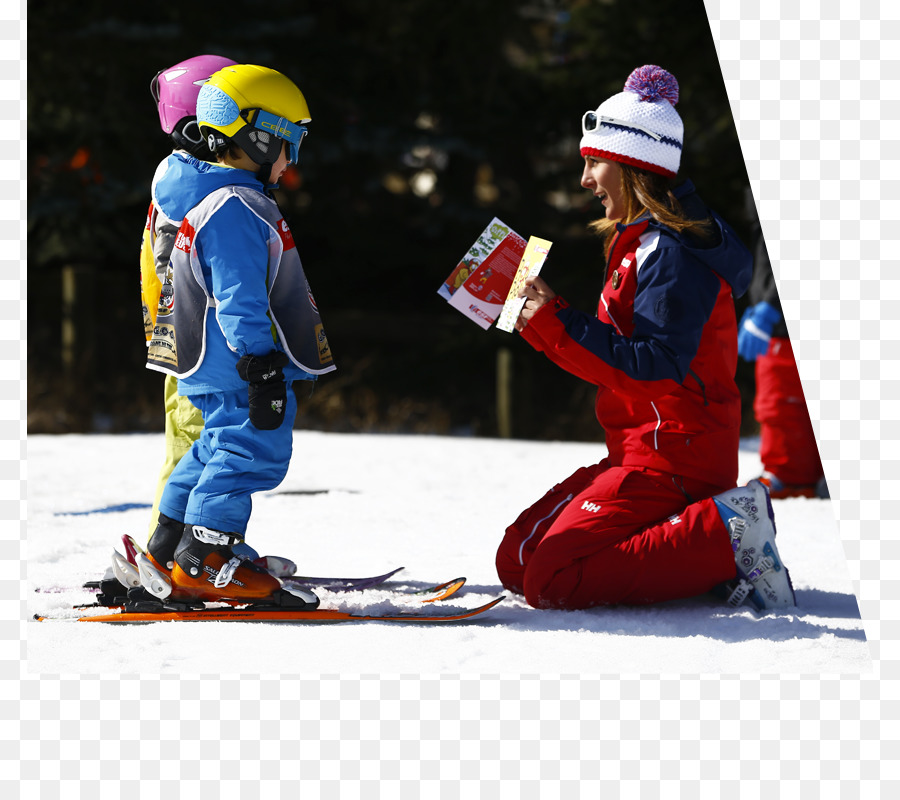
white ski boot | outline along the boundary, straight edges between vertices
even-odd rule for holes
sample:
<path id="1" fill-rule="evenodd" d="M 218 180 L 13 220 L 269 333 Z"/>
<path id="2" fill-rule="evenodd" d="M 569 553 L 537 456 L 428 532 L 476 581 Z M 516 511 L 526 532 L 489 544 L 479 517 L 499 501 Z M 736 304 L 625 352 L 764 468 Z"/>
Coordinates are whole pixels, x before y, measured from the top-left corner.
<path id="1" fill-rule="evenodd" d="M 727 601 L 729 605 L 738 606 L 748 600 L 759 611 L 796 607 L 796 601 L 789 574 L 780 557 L 775 542 L 775 523 L 771 504 L 766 487 L 759 480 L 752 480 L 745 486 L 730 490 L 713 498 L 729 533 L 737 567 L 737 583 Z"/>

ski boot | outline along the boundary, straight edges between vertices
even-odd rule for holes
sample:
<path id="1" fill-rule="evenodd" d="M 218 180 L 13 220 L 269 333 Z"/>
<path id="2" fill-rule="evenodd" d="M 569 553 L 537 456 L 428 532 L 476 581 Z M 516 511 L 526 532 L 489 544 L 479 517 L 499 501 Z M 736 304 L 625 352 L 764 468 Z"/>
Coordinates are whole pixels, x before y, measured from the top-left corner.
<path id="1" fill-rule="evenodd" d="M 160 513 L 158 526 L 148 542 L 147 551 L 157 569 L 164 570 L 168 575 L 174 566 L 174 552 L 184 532 L 184 524 L 170 518 Z M 262 556 L 253 548 L 242 541 L 233 548 L 236 556 L 250 560 L 258 566 L 268 571 L 277 578 L 286 578 L 296 574 L 297 565 L 289 559 L 277 556 Z"/>
<path id="2" fill-rule="evenodd" d="M 113 549 L 111 566 L 100 580 L 87 582 L 84 587 L 97 590 L 97 605 L 113 607 L 147 601 L 168 601 L 172 594 L 171 572 L 175 564 L 174 554 L 184 532 L 184 524 L 161 513 L 158 517 L 158 524 L 144 551 L 130 535 L 123 535 L 122 540 L 125 556 Z M 296 572 L 296 564 L 287 558 L 275 556 L 261 556 L 250 546 L 240 540 L 234 547 L 234 555 L 252 562 L 278 579 L 292 577 Z"/>
<path id="3" fill-rule="evenodd" d="M 726 602 L 735 608 L 748 600 L 759 612 L 797 606 L 789 574 L 778 553 L 775 543 L 775 529 L 774 516 L 766 487 L 759 480 L 752 480 L 744 487 L 736 488 L 714 497 L 721 517 L 729 533 L 737 567 L 737 580 L 720 587 L 719 592 L 730 592 Z"/>
<path id="4" fill-rule="evenodd" d="M 128 558 L 134 562 L 140 577 L 140 584 L 150 595 L 165 600 L 172 594 L 172 588 L 170 575 L 174 564 L 174 553 L 184 531 L 184 524 L 161 513 L 158 518 L 158 524 L 148 543 L 146 551 L 141 550 L 128 536 L 122 536 Z"/>
<path id="5" fill-rule="evenodd" d="M 251 561 L 236 554 L 234 548 L 243 542 L 243 537 L 238 534 L 217 531 L 198 525 L 185 524 L 180 541 L 174 552 L 174 565 L 170 573 L 171 599 L 177 601 L 228 602 L 311 610 L 318 606 L 319 600 L 312 592 L 296 587 L 285 587 L 281 580 Z"/>
<path id="6" fill-rule="evenodd" d="M 804 498 L 827 498 L 827 484 L 822 480 L 816 483 L 806 484 L 788 484 L 784 482 L 771 472 L 765 471 L 756 479 L 766 487 L 771 499 Z"/>
<path id="7" fill-rule="evenodd" d="M 148 544 L 147 551 L 143 551 L 130 536 L 124 535 L 122 539 L 125 555 L 113 550 L 110 569 L 99 581 L 86 583 L 86 588 L 98 588 L 97 605 L 116 606 L 123 604 L 129 592 L 143 588 L 156 597 L 167 597 L 171 591 L 168 577 L 174 563 L 174 551 L 183 533 L 183 524 L 160 514 L 158 524 Z"/>
<path id="8" fill-rule="evenodd" d="M 165 600 L 171 593 L 171 582 L 170 575 L 175 563 L 175 551 L 184 533 L 185 524 L 160 513 L 158 525 L 148 543 L 146 552 L 142 552 L 128 535 L 123 538 L 128 560 L 134 564 L 140 578 L 139 584 L 155 596 Z M 274 556 L 261 556 L 252 548 L 242 541 L 233 547 L 235 556 L 248 560 L 280 579 L 292 576 L 296 571 L 296 564 L 288 559 Z M 114 553 L 114 564 L 122 558 L 118 553 Z M 135 584 L 130 583 L 125 585 L 129 588 Z"/>

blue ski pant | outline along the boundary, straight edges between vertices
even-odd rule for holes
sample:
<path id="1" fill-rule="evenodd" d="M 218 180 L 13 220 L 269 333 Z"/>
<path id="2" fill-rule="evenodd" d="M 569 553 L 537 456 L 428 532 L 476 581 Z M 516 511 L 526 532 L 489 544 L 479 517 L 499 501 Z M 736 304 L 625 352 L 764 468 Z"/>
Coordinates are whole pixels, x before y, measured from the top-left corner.
<path id="1" fill-rule="evenodd" d="M 248 394 L 246 390 L 190 396 L 191 400 L 202 413 L 204 426 L 199 438 L 172 471 L 159 503 L 160 512 L 173 519 L 223 532 L 244 534 L 252 511 L 252 493 L 276 488 L 286 476 L 292 453 L 292 430 L 297 411 L 296 397 L 289 383 L 284 418 L 280 427 L 274 430 L 259 430 L 249 420 Z"/>

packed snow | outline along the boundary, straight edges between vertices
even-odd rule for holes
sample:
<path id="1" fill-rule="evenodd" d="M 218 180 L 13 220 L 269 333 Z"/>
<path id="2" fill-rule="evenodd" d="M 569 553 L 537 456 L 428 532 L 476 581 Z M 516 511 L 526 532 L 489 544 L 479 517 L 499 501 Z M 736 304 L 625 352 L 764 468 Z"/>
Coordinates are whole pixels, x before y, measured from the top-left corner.
<path id="1" fill-rule="evenodd" d="M 579 466 L 599 461 L 605 454 L 604 445 L 449 437 L 345 434 L 294 431 L 294 457 L 285 481 L 276 490 L 256 496 L 247 539 L 260 553 L 292 557 L 303 574 L 358 577 L 404 567 L 384 588 L 349 594 L 319 591 L 322 606 L 353 611 L 365 608 L 426 608 L 419 598 L 399 594 L 464 575 L 469 580 L 459 594 L 438 604 L 443 609 L 474 608 L 501 594 L 506 599 L 475 621 L 438 625 L 371 623 L 316 624 L 164 623 L 124 627 L 74 622 L 74 605 L 92 599 L 79 586 L 103 574 L 126 532 L 146 543 L 152 498 L 163 451 L 162 434 L 35 436 L 28 437 L 27 605 L 29 613 L 69 618 L 28 624 L 27 669 L 28 673 L 85 674 L 231 673 L 250 674 L 539 674 L 712 673 L 871 673 L 870 655 L 830 501 L 801 499 L 774 501 L 780 552 L 792 575 L 799 606 L 793 611 L 760 616 L 748 608 L 733 610 L 709 596 L 645 607 L 619 607 L 574 611 L 535 610 L 499 586 L 493 557 L 505 527 L 527 506 Z M 740 454 L 740 480 L 746 482 L 761 471 L 754 439 L 745 441 Z"/>

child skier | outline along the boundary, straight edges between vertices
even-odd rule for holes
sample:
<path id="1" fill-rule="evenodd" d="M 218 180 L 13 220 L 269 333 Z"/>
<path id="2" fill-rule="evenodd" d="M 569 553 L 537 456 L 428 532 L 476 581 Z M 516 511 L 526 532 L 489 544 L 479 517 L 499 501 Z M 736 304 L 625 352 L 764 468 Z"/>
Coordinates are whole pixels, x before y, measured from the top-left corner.
<path id="1" fill-rule="evenodd" d="M 254 492 L 275 488 L 285 476 L 291 456 L 293 422 L 297 408 L 291 382 L 313 379 L 334 369 L 330 349 L 289 228 L 268 192 L 296 158 L 310 118 L 305 98 L 295 84 L 279 72 L 255 65 L 232 65 L 217 71 L 202 87 L 197 98 L 197 125 L 217 159 L 216 165 L 188 156 L 173 160 L 155 185 L 155 197 L 168 199 L 181 222 L 167 268 L 149 350 L 148 366 L 178 378 L 178 392 L 201 410 L 205 424 L 197 441 L 172 470 L 159 502 L 159 522 L 148 546 L 148 557 L 139 557 L 142 583 L 152 594 L 173 600 L 262 602 L 296 608 L 314 608 L 319 600 L 308 591 L 284 587 L 278 578 L 241 555 Z"/>
<path id="2" fill-rule="evenodd" d="M 215 55 L 200 55 L 180 62 L 157 73 L 151 84 L 151 93 L 157 106 L 161 128 L 169 137 L 174 147 L 173 152 L 158 165 L 151 188 L 152 198 L 144 231 L 141 252 L 141 285 L 145 334 L 148 345 L 152 337 L 169 258 L 181 220 L 172 192 L 157 194 L 157 185 L 176 160 L 183 160 L 190 156 L 207 161 L 215 160 L 205 138 L 201 135 L 196 120 L 196 102 L 201 86 L 219 69 L 237 63 L 230 59 Z M 189 399 L 177 393 L 177 379 L 167 374 L 164 383 L 165 430 L 165 458 L 160 473 L 150 519 L 150 535 L 155 530 L 158 520 L 158 504 L 164 487 L 173 468 L 196 440 L 203 427 L 202 415 Z"/>
<path id="3" fill-rule="evenodd" d="M 737 356 L 737 332 L 733 296 L 745 292 L 752 272 L 750 255 L 728 225 L 702 203 L 690 181 L 671 189 L 680 164 L 684 125 L 675 109 L 679 87 L 673 75 L 654 65 L 635 69 L 621 91 L 582 117 L 583 185 L 600 199 L 607 216 L 593 225 L 604 237 L 606 256 L 604 284 L 596 317 L 574 310 L 539 277 L 525 283 L 526 302 L 516 325 L 525 340 L 561 367 L 597 386 L 596 414 L 605 431 L 608 457 L 598 464 L 580 469 L 548 492 L 508 528 L 497 553 L 496 566 L 503 585 L 536 607 L 573 609 L 612 604 L 646 604 L 698 595 L 734 579 L 732 605 L 748 599 L 759 609 L 795 606 L 792 586 L 775 546 L 772 510 L 765 487 L 756 481 L 737 489 L 740 398 L 734 379 Z"/>
<path id="4" fill-rule="evenodd" d="M 764 470 L 759 480 L 766 485 L 772 498 L 802 497 L 827 498 L 829 494 L 814 432 L 782 310 L 775 280 L 761 228 L 757 221 L 754 232 L 756 240 L 754 273 L 748 293 L 751 302 L 740 322 L 738 336 L 738 354 L 748 362 L 755 362 L 756 393 L 754 399 L 754 412 L 760 427 L 760 456 Z"/>
<path id="5" fill-rule="evenodd" d="M 152 198 L 144 230 L 140 255 L 142 300 L 145 334 L 148 346 L 152 338 L 169 260 L 184 210 L 180 202 L 185 194 L 173 192 L 169 186 L 170 178 L 163 180 L 169 171 L 178 172 L 178 162 L 192 156 L 207 162 L 216 160 L 196 122 L 196 102 L 201 86 L 219 69 L 237 64 L 233 60 L 217 55 L 202 55 L 187 59 L 157 73 L 151 83 L 150 91 L 158 110 L 161 128 L 169 137 L 174 149 L 158 166 L 151 187 Z M 197 439 L 203 427 L 202 415 L 189 398 L 178 394 L 176 377 L 167 374 L 164 383 L 165 433 L 165 458 L 159 474 L 156 493 L 151 511 L 149 537 L 155 531 L 159 521 L 159 501 L 168 478 L 174 467 Z M 254 549 L 245 546 L 239 551 L 280 577 L 292 576 L 297 566 L 286 557 L 260 556 Z M 136 578 L 126 559 L 114 552 L 113 570 L 127 586 Z M 196 177 L 196 173 L 181 174 L 182 179 Z M 163 306 L 167 305 L 169 298 L 162 296 Z"/>

